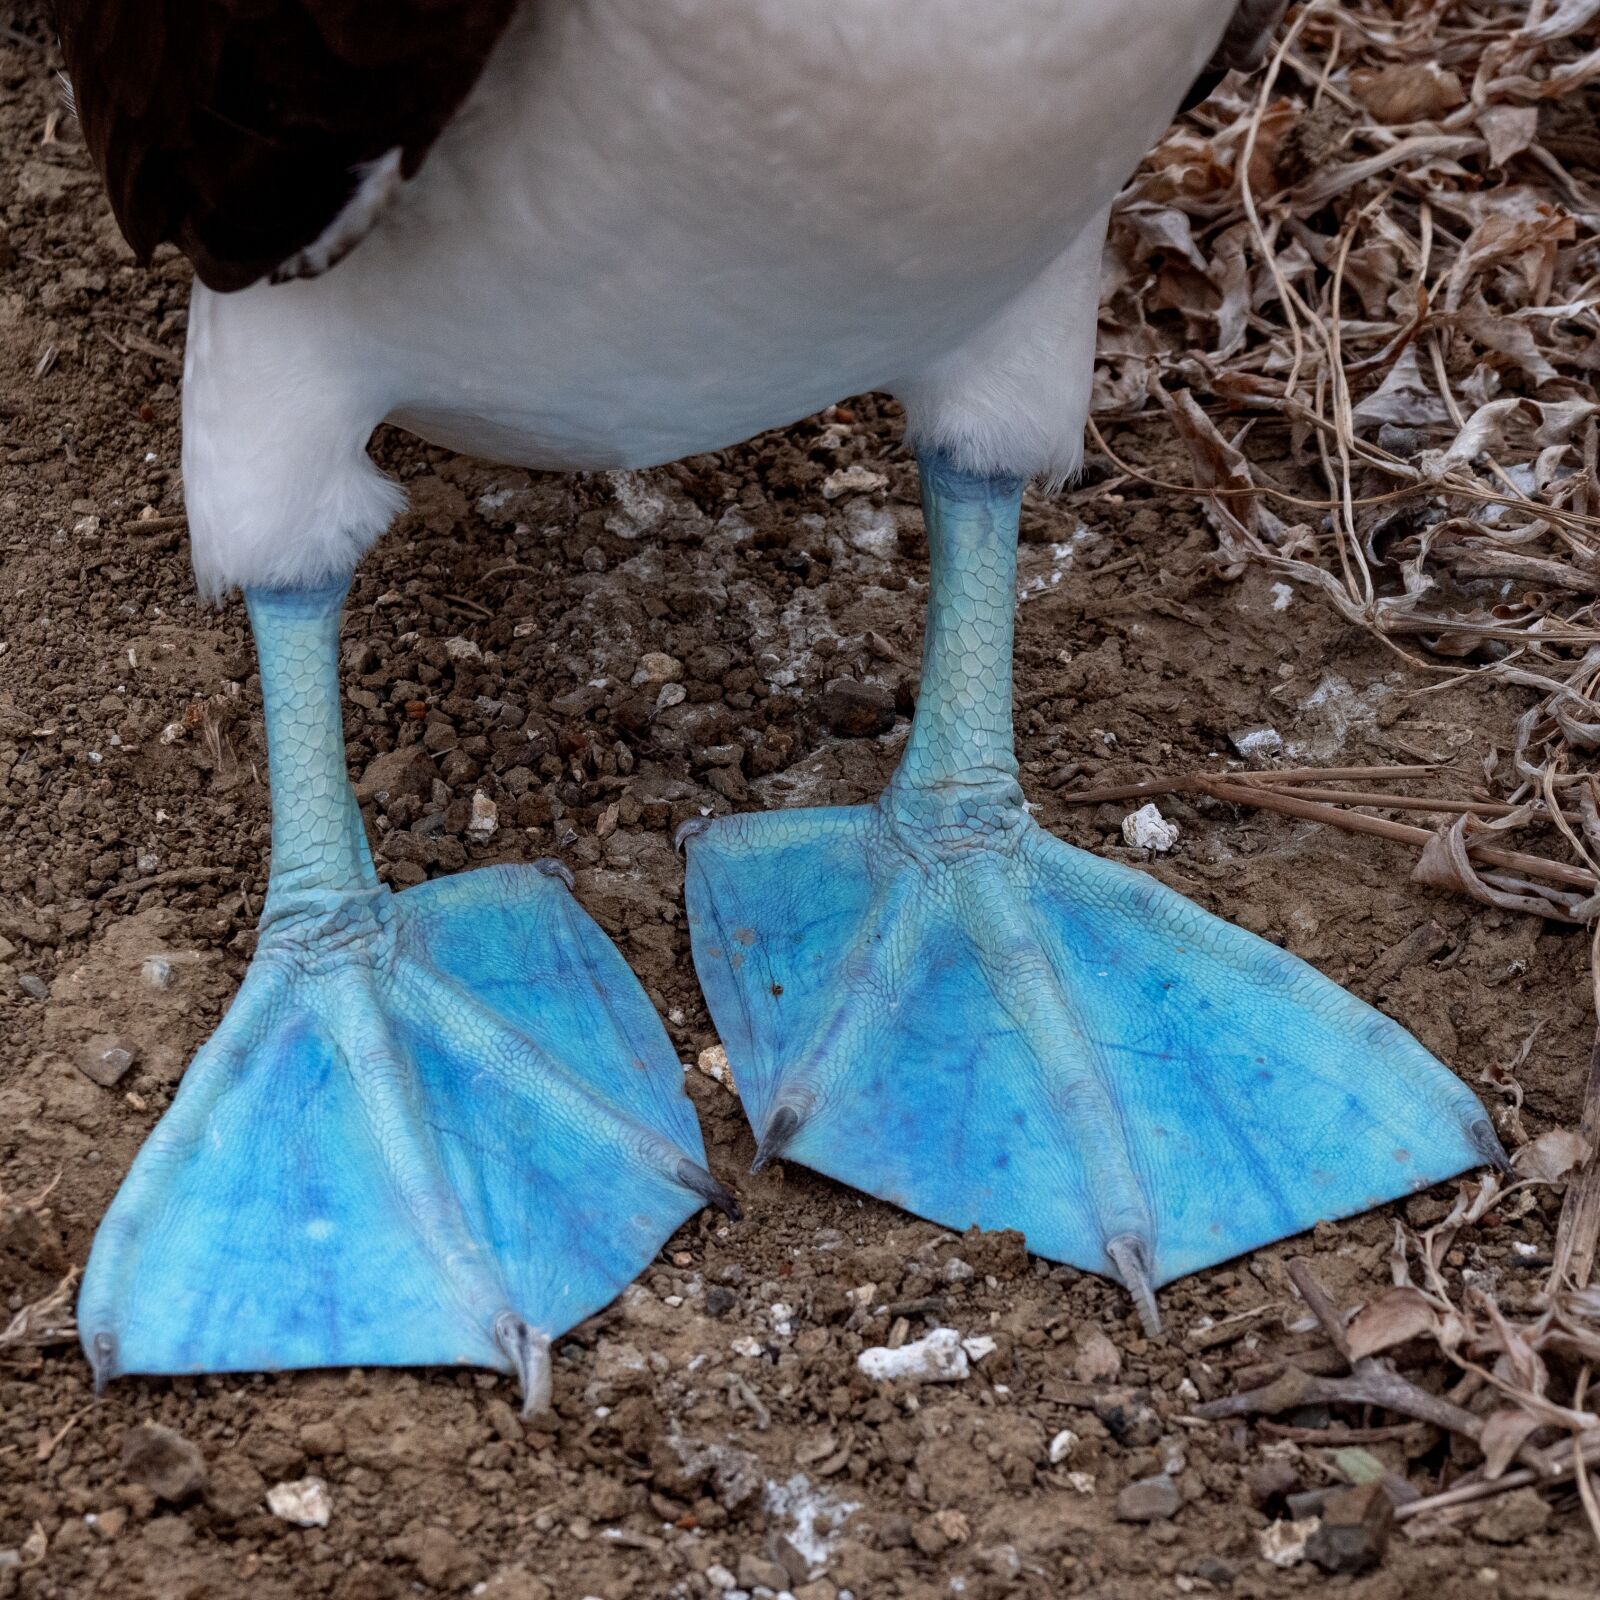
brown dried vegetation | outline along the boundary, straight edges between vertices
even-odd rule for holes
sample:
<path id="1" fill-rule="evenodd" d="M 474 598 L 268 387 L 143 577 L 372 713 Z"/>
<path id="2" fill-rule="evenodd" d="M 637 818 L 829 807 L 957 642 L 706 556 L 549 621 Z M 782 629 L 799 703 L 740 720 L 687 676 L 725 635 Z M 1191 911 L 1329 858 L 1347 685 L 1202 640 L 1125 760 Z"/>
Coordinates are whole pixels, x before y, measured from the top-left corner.
<path id="1" fill-rule="evenodd" d="M 1433 776 L 1431 767 L 1202 773 L 1077 795 L 1090 801 L 1185 790 L 1401 840 L 1419 849 L 1414 878 L 1497 907 L 1593 926 L 1600 915 L 1600 617 L 1600 408 L 1592 384 L 1600 359 L 1600 146 L 1588 87 L 1600 79 L 1596 0 L 1359 3 L 1296 7 L 1263 74 L 1226 88 L 1165 138 L 1121 198 L 1113 222 L 1096 396 L 1099 421 L 1171 427 L 1192 459 L 1192 482 L 1176 485 L 1117 456 L 1094 429 L 1121 478 L 1202 497 L 1224 577 L 1258 564 L 1315 595 L 1446 686 L 1467 677 L 1525 687 L 1530 697 L 1511 749 L 1493 752 L 1471 796 L 1392 794 L 1381 786 Z M 1458 1439 L 1464 1472 L 1425 1499 L 1403 1476 L 1384 1476 L 1399 1517 L 1477 1515 L 1481 1498 L 1524 1485 L 1572 1482 L 1600 1539 L 1600 1490 L 1582 1464 L 1600 1462 L 1600 1422 L 1589 1393 L 1600 1358 L 1600 1287 L 1591 1283 L 1600 1224 L 1600 1067 L 1594 1068 L 1581 1127 L 1525 1139 L 1514 1071 L 1500 1071 L 1501 1133 L 1515 1150 L 1513 1175 L 1466 1182 L 1450 1214 L 1419 1235 L 1396 1223 L 1392 1289 L 1346 1320 L 1300 1262 L 1294 1278 L 1348 1373 L 1324 1377 L 1287 1366 L 1263 1387 L 1203 1406 L 1209 1417 L 1276 1414 L 1311 1401 L 1402 1414 Z M 1445 1266 L 1453 1241 L 1493 1212 L 1528 1208 L 1533 1185 L 1569 1185 L 1545 1291 L 1515 1315 Z M 1273 481 L 1246 436 L 1281 428 L 1296 482 Z M 1436 831 L 1371 814 L 1385 809 L 1437 813 Z"/>

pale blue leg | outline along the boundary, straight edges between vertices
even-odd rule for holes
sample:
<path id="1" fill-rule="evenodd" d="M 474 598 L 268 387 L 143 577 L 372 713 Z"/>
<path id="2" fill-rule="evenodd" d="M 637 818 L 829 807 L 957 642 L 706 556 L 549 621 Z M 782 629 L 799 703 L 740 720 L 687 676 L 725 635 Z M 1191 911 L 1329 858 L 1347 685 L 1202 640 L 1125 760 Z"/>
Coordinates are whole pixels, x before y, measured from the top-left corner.
<path id="1" fill-rule="evenodd" d="M 921 692 L 906 754 L 875 806 L 748 815 L 687 826 L 688 901 L 696 966 L 764 1161 L 780 1153 L 951 1227 L 1020 1228 L 1035 1252 L 1120 1279 L 1155 1326 L 1154 1285 L 1504 1156 L 1476 1097 L 1402 1029 L 1289 954 L 1212 916 L 1149 876 L 1069 847 L 1037 828 L 1023 807 L 1011 737 L 1011 666 L 1019 481 L 977 479 L 933 458 L 921 473 L 933 571 Z"/>
<path id="2" fill-rule="evenodd" d="M 224 1022 L 190 1065 L 175 1101 L 138 1156 L 95 1239 L 78 1304 L 81 1339 L 101 1383 L 113 1375 L 388 1364 L 469 1364 L 517 1372 L 530 1406 L 548 1394 L 548 1341 L 606 1303 L 647 1264 L 667 1236 L 707 1200 L 732 1204 L 710 1175 L 676 1055 L 656 1015 L 614 947 L 576 904 L 561 866 L 491 867 L 393 894 L 377 880 L 346 771 L 336 679 L 341 585 L 320 591 L 247 594 L 262 670 L 273 806 L 271 872 L 256 957 Z"/>

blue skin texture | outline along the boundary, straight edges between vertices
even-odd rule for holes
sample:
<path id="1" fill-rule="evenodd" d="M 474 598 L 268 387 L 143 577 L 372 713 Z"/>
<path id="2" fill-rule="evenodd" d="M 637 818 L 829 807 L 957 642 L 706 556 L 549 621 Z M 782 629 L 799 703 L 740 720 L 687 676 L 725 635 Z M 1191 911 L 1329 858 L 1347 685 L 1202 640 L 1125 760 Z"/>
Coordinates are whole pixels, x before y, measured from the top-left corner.
<path id="1" fill-rule="evenodd" d="M 1024 810 L 1012 742 L 1011 673 L 1020 480 L 969 476 L 936 455 L 921 462 L 932 571 L 920 697 L 904 758 L 876 805 L 741 815 L 686 827 L 688 909 L 696 968 L 764 1162 L 778 1153 L 949 1227 L 1019 1228 L 1035 1253 L 1122 1280 L 1155 1326 L 1154 1285 L 1504 1157 L 1477 1098 L 1399 1026 L 1286 952 L 1211 915 L 1148 875 L 1074 849 L 1039 829 Z"/>
<path id="2" fill-rule="evenodd" d="M 615 948 L 575 902 L 559 865 L 488 867 L 393 894 L 377 880 L 346 769 L 336 675 L 342 584 L 317 591 L 248 593 L 263 682 L 273 807 L 271 873 L 256 955 L 229 1013 L 189 1067 L 175 1101 L 140 1152 L 94 1242 L 77 1309 L 82 1341 L 101 1383 L 113 1375 L 391 1364 L 468 1364 L 520 1373 L 526 1390 L 548 1380 L 548 1341 L 613 1299 L 685 1219 L 722 1192 L 710 1176 L 678 1059 L 660 1021 Z"/>

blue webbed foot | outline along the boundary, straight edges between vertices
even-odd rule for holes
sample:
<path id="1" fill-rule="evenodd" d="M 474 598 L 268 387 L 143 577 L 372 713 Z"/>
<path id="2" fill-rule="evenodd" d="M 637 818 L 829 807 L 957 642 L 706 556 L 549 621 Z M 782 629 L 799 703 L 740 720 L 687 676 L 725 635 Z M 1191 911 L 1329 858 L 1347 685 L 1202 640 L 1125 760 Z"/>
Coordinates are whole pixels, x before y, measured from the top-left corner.
<path id="1" fill-rule="evenodd" d="M 549 1398 L 549 1341 L 612 1299 L 648 1262 L 669 1234 L 706 1201 L 733 1208 L 710 1172 L 674 1048 L 617 950 L 572 899 L 570 875 L 558 863 L 487 868 L 391 894 L 377 879 L 346 773 L 336 683 L 340 585 L 313 591 L 257 591 L 248 596 L 262 669 L 273 796 L 272 867 L 256 957 L 221 1027 L 191 1063 L 176 1099 L 141 1151 L 97 1235 L 79 1297 L 78 1327 L 99 1383 L 116 1375 L 386 1364 L 472 1364 L 516 1373 L 530 1408 Z"/>
<path id="2" fill-rule="evenodd" d="M 740 816 L 712 823 L 688 839 L 688 897 L 697 969 L 758 1144 L 758 1164 L 780 1154 L 951 1227 L 1020 1228 L 1033 1252 L 1123 1280 L 1153 1318 L 1152 1287 L 1327 1219 L 1349 1214 L 1495 1158 L 1499 1148 L 1477 1099 L 1399 1026 L 1276 946 L 1216 918 L 1149 876 L 1065 845 L 1007 807 L 942 830 L 897 817 L 893 793 L 877 806 Z"/>
<path id="3" fill-rule="evenodd" d="M 671 1041 L 614 947 L 574 901 L 563 878 L 531 867 L 496 867 L 343 905 L 317 928 L 269 927 L 235 1004 L 190 1067 L 174 1104 L 141 1152 L 97 1237 L 79 1304 L 80 1329 L 98 1375 L 382 1364 L 469 1364 L 517 1372 L 531 1406 L 548 1391 L 548 1341 L 613 1298 L 652 1258 L 664 1238 L 708 1199 L 719 1200 Z"/>
<path id="4" fill-rule="evenodd" d="M 728 818 L 687 828 L 687 891 L 696 968 L 758 1142 L 758 1165 L 781 1153 L 945 1225 L 1021 1229 L 1034 1252 L 1119 1279 L 1131 1290 L 1147 1325 L 1156 1326 L 1155 1285 L 1504 1155 L 1476 1098 L 1402 1029 L 1285 952 L 1212 916 L 1150 877 L 1072 848 L 1041 831 L 1025 813 L 1012 746 L 1010 672 L 1020 480 L 973 476 L 935 453 L 921 462 L 932 576 L 923 675 L 913 727 L 899 770 L 876 805 Z"/>

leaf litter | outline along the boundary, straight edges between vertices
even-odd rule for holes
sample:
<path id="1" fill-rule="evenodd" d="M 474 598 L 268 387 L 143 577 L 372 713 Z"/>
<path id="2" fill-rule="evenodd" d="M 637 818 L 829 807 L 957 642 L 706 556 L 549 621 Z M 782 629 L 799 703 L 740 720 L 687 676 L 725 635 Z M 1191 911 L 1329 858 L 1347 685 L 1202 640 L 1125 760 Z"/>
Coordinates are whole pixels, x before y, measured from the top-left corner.
<path id="1" fill-rule="evenodd" d="M 1127 482 L 1198 499 L 1216 539 L 1213 568 L 1226 581 L 1256 566 L 1373 636 L 1435 685 L 1510 684 L 1528 695 L 1511 747 L 1493 752 L 1467 793 L 1408 793 L 1445 780 L 1440 766 L 1211 770 L 1069 794 L 1075 802 L 1128 800 L 1186 791 L 1390 838 L 1415 850 L 1414 879 L 1490 906 L 1588 927 L 1600 995 L 1600 514 L 1600 153 L 1592 89 L 1600 80 L 1598 0 L 1364 0 L 1319 2 L 1291 8 L 1263 73 L 1232 79 L 1165 137 L 1118 200 L 1108 243 L 1091 439 L 1114 475 L 1088 498 Z M 1450 1442 L 1450 1482 L 1421 1490 L 1401 1472 L 1381 1474 L 1399 1521 L 1421 1525 L 1481 1514 L 1483 1501 L 1532 1486 L 1572 1488 L 1600 1541 L 1600 1422 L 1590 1390 L 1600 1359 L 1600 1283 L 1592 1282 L 1600 1224 L 1600 1046 L 1596 1047 L 1580 1126 L 1527 1137 L 1515 1064 L 1491 1072 L 1513 1170 L 1464 1181 L 1449 1214 L 1420 1234 L 1397 1221 L 1390 1290 L 1346 1316 L 1299 1261 L 1290 1276 L 1333 1349 L 1327 1360 L 1281 1364 L 1267 1384 L 1199 1407 L 1200 1417 L 1272 1417 L 1315 1402 L 1361 1418 L 1359 1430 L 1329 1420 L 1326 1439 L 1391 1436 L 1387 1412 Z M 1459 1265 L 1466 1232 L 1526 1206 L 1543 1185 L 1566 1188 L 1556 1242 L 1542 1290 L 1514 1314 Z M 1138 465 L 1163 428 L 1189 457 L 1186 483 Z M 1259 1422 L 1282 1438 L 1317 1433 Z"/>

